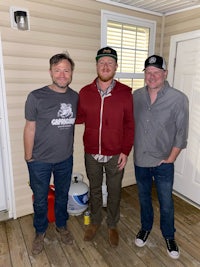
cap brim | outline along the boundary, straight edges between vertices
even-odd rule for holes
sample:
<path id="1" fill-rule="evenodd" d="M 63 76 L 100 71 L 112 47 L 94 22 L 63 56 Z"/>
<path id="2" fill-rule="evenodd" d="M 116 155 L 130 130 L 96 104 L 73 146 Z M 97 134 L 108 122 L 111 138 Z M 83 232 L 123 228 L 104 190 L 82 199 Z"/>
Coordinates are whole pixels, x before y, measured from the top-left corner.
<path id="1" fill-rule="evenodd" d="M 97 62 L 99 58 L 107 56 L 112 58 L 116 60 L 117 62 L 117 57 L 115 55 L 107 54 L 101 54 L 97 56 L 96 55 L 96 60 Z"/>
<path id="2" fill-rule="evenodd" d="M 148 64 L 148 66 L 146 66 L 143 70 L 143 71 L 147 68 L 151 66 L 164 70 L 167 70 L 165 69 L 160 66 L 156 64 Z"/>

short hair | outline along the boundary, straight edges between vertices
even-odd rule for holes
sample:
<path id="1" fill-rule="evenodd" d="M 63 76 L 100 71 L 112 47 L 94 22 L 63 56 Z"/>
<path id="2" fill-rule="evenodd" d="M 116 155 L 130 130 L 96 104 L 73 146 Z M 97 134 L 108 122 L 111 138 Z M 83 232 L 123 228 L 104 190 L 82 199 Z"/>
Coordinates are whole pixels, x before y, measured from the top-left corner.
<path id="1" fill-rule="evenodd" d="M 75 67 L 75 63 L 74 62 L 71 58 L 68 53 L 61 53 L 57 54 L 51 57 L 49 61 L 50 67 L 51 70 L 52 65 L 57 64 L 61 61 L 64 60 L 68 60 L 69 64 L 70 63 L 72 71 L 73 71 Z"/>

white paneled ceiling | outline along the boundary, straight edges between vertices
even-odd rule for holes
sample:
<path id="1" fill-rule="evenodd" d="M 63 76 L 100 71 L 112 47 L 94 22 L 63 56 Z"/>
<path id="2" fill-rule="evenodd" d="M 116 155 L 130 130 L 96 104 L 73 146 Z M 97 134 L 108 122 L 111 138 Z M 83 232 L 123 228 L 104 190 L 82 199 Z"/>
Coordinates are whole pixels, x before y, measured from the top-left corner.
<path id="1" fill-rule="evenodd" d="M 189 9 L 197 8 L 200 7 L 200 0 L 96 0 L 102 2 L 116 5 L 145 12 L 145 11 L 149 13 L 156 13 L 160 15 L 166 15 L 175 13 L 183 11 Z"/>

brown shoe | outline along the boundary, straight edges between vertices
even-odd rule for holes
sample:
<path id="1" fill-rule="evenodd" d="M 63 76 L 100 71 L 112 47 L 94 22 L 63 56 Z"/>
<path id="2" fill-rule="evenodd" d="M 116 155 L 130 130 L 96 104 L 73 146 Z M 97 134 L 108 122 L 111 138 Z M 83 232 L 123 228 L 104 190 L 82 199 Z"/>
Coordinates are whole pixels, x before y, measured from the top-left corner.
<path id="1" fill-rule="evenodd" d="M 85 232 L 84 239 L 84 241 L 91 241 L 94 237 L 96 234 L 96 233 L 100 226 L 99 224 L 90 224 L 87 228 Z"/>
<path id="2" fill-rule="evenodd" d="M 59 227 L 61 228 L 56 227 L 56 229 L 60 234 L 61 240 L 64 244 L 71 245 L 73 244 L 73 240 L 74 240 L 72 235 L 71 234 L 66 228 L 67 227 Z"/>
<path id="3" fill-rule="evenodd" d="M 37 255 L 37 254 L 41 253 L 44 247 L 44 241 L 45 233 L 41 234 L 42 233 L 36 233 L 36 235 L 32 245 L 32 253 L 33 255 Z"/>
<path id="4" fill-rule="evenodd" d="M 119 236 L 118 232 L 116 228 L 111 228 L 108 230 L 109 240 L 110 246 L 113 247 L 113 248 L 118 246 L 119 240 Z"/>

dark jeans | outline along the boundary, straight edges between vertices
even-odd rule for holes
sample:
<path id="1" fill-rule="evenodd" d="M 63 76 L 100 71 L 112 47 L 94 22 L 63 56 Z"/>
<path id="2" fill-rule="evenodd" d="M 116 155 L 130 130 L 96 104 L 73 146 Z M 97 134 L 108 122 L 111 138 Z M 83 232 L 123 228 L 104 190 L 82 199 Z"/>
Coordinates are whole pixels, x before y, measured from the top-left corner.
<path id="1" fill-rule="evenodd" d="M 56 226 L 61 227 L 66 226 L 66 222 L 69 216 L 67 210 L 68 194 L 71 181 L 72 170 L 73 164 L 73 156 L 71 156 L 66 160 L 55 164 L 36 161 L 29 162 L 27 163 L 29 172 L 30 180 L 30 185 L 34 195 L 34 200 L 33 204 L 34 212 L 34 226 L 37 233 L 44 233 L 48 226 L 48 220 L 47 216 L 48 210 L 48 195 L 50 179 L 52 174 L 53 174 L 55 190 L 55 212 Z"/>
<path id="2" fill-rule="evenodd" d="M 103 172 L 103 168 L 105 168 L 106 176 L 106 182 L 108 194 L 107 201 L 107 224 L 110 229 L 116 227 L 120 217 L 120 210 L 121 188 L 124 170 L 120 171 L 117 166 L 119 155 L 113 157 L 106 163 L 99 162 L 93 158 L 90 154 L 85 154 L 85 163 L 87 176 L 89 180 L 90 188 L 90 195 L 91 215 L 91 219 L 92 223 L 97 224 L 101 224 L 102 220 L 102 190 Z"/>
<path id="3" fill-rule="evenodd" d="M 174 177 L 174 164 L 161 164 L 160 166 L 149 168 L 145 167 L 141 167 L 135 166 L 135 173 L 139 194 L 139 199 L 141 211 L 141 226 L 143 230 L 147 231 L 151 231 L 153 224 L 154 214 L 153 210 L 151 194 L 152 194 L 152 190 L 153 178 L 155 183 L 156 188 L 160 207 L 160 227 L 163 237 L 166 238 L 173 239 L 175 230 L 174 225 L 174 206 L 173 202 L 172 193 Z"/>

